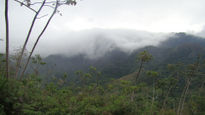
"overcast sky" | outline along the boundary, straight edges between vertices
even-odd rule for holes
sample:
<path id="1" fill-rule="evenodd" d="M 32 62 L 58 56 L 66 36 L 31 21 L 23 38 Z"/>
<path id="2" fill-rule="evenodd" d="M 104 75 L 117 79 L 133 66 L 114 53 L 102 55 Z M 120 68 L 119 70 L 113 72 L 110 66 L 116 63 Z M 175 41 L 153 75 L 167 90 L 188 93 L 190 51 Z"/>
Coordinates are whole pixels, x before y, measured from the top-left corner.
<path id="1" fill-rule="evenodd" d="M 136 42 L 142 39 L 146 41 L 145 45 L 150 44 L 157 44 L 150 41 L 158 41 L 162 40 L 162 36 L 166 37 L 165 32 L 167 34 L 171 32 L 179 32 L 200 33 L 200 35 L 203 35 L 205 23 L 205 0 L 80 0 L 76 6 L 62 7 L 59 9 L 63 15 L 61 16 L 57 14 L 53 19 L 42 39 L 40 42 L 36 52 L 41 53 L 47 55 L 52 54 L 52 52 L 71 53 L 76 49 L 83 52 L 87 47 L 82 45 L 86 43 L 88 44 L 97 36 L 96 33 L 101 34 L 105 34 L 107 40 L 114 41 L 114 44 L 118 43 L 122 42 L 121 45 L 120 47 L 130 46 L 124 44 L 128 43 L 133 44 L 133 39 L 136 43 L 131 49 L 136 48 L 140 46 L 143 46 L 142 42 Z M 11 34 L 11 43 L 12 51 L 16 48 L 20 48 L 24 39 L 33 16 L 33 13 L 24 7 L 20 7 L 20 5 L 12 0 L 10 0 L 9 6 L 9 10 Z M 0 0 L 0 38 L 4 40 L 4 4 L 4 0 Z M 35 39 L 35 37 L 42 27 L 46 18 L 44 18 L 39 20 L 32 36 L 33 40 L 29 41 L 29 45 L 31 45 Z M 4 41 L 0 41 L 0 51 L 3 52 L 4 50 Z M 123 42 L 121 41 L 126 38 L 127 42 Z M 79 45 L 80 43 L 82 47 L 73 47 Z M 120 29 L 120 32 L 116 31 Z M 44 15 L 45 13 L 40 14 Z M 131 41 L 128 40 L 132 39 Z"/>

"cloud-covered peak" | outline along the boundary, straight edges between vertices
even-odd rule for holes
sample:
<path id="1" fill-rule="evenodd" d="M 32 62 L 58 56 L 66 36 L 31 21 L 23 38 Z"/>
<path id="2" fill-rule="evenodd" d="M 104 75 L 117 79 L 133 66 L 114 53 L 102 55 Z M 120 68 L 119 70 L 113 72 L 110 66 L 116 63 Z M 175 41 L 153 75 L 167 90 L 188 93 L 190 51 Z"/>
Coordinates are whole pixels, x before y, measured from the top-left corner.
<path id="1" fill-rule="evenodd" d="M 152 33 L 141 31 L 130 30 L 116 29 L 109 30 L 99 29 L 91 29 L 91 30 L 71 32 L 61 36 L 56 39 L 51 39 L 49 40 L 50 44 L 46 44 L 46 40 L 42 40 L 42 41 L 38 49 L 39 49 L 39 53 L 46 55 L 53 54 L 62 54 L 67 56 L 71 56 L 81 54 L 83 54 L 90 58 L 95 58 L 103 56 L 106 53 L 111 51 L 115 49 L 119 49 L 124 52 L 130 53 L 134 50 L 145 46 L 151 45 L 155 46 L 159 44 L 162 41 L 169 37 L 172 34 Z"/>

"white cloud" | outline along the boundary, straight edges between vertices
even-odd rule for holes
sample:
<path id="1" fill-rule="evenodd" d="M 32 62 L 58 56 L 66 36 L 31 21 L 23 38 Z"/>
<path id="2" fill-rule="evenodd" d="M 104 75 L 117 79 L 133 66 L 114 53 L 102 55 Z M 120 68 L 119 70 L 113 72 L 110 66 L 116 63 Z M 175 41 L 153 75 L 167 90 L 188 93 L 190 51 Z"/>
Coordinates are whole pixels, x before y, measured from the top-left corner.
<path id="1" fill-rule="evenodd" d="M 92 30 L 76 31 L 66 33 L 58 37 L 58 39 L 49 39 L 49 45 L 47 41 L 47 39 L 42 39 L 37 49 L 38 53 L 44 54 L 44 56 L 54 53 L 55 54 L 63 54 L 69 56 L 80 54 L 84 54 L 86 55 L 90 58 L 96 58 L 102 56 L 107 52 L 109 52 L 115 49 L 116 48 L 120 49 L 125 52 L 129 53 L 136 49 L 149 45 L 155 46 L 158 45 L 161 41 L 165 40 L 172 34 L 155 33 L 151 33 L 143 31 L 128 30 L 116 29 L 90 29 Z"/>
<path id="2" fill-rule="evenodd" d="M 77 6 L 61 7 L 59 10 L 62 12 L 63 16 L 55 15 L 45 34 L 40 42 L 37 52 L 47 53 L 50 54 L 51 52 L 60 52 L 62 48 L 67 46 L 65 42 L 70 42 L 69 46 L 82 42 L 88 43 L 94 39 L 83 39 L 84 36 L 88 37 L 89 33 L 90 33 L 92 38 L 95 31 L 96 32 L 93 28 L 99 28 L 103 30 L 109 29 L 112 30 L 121 29 L 125 30 L 128 29 L 140 31 L 159 32 L 163 32 L 167 33 L 172 32 L 189 32 L 196 33 L 202 30 L 205 24 L 205 18 L 204 14 L 205 8 L 204 6 L 205 2 L 204 0 L 83 0 L 78 2 Z M 11 47 L 15 48 L 21 46 L 24 40 L 26 35 L 33 16 L 32 12 L 23 7 L 11 0 L 9 6 L 10 15 L 11 37 Z M 135 41 L 131 40 L 130 36 L 140 36 L 127 31 L 126 30 L 126 35 L 130 34 L 128 38 L 121 33 L 119 34 L 125 37 L 118 40 L 118 35 L 117 31 L 112 38 L 109 37 L 105 39 L 111 39 L 114 43 L 121 44 L 120 47 L 130 49 L 136 47 Z M 44 19 L 38 20 L 38 24 L 34 30 L 31 41 L 30 40 L 29 45 L 33 43 L 35 39 L 38 32 L 41 31 L 45 18 Z M 5 25 L 4 24 L 4 5 L 3 0 L 0 0 L 0 25 Z M 155 44 L 155 40 L 145 40 L 142 44 Z M 0 38 L 4 38 L 4 27 L 2 26 L 0 28 Z M 151 35 L 143 32 L 138 34 L 145 34 L 146 37 L 143 39 L 148 39 Z M 59 51 L 58 50 L 54 51 L 51 50 L 47 51 L 47 49 L 55 49 L 52 47 L 58 47 Z M 0 45 L 0 50 L 2 53 L 4 50 L 4 45 Z M 160 40 L 161 36 L 157 36 L 153 38 Z M 129 40 L 133 41 L 127 45 L 126 44 Z M 70 46 L 68 49 L 73 50 Z M 0 44 L 4 43 L 0 41 Z M 111 35 L 109 32 L 107 34 Z M 91 30 L 94 30 L 92 33 Z"/>

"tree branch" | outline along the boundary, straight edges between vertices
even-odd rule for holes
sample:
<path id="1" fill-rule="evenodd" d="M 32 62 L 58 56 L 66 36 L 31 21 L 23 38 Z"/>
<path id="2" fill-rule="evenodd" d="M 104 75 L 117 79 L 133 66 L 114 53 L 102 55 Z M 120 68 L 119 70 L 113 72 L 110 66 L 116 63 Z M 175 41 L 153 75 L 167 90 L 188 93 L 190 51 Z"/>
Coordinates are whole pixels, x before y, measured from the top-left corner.
<path id="1" fill-rule="evenodd" d="M 37 17 L 37 19 L 40 19 L 49 15 L 47 14 L 40 17 Z"/>
<path id="2" fill-rule="evenodd" d="M 58 5 L 58 1 L 56 1 L 56 5 L 54 10 L 47 22 L 43 29 L 39 35 L 32 49 L 32 51 L 31 51 L 26 63 L 24 67 L 22 72 L 21 77 L 22 78 L 26 70 L 32 55 L 41 37 L 47 28 L 51 20 L 55 14 L 57 10 Z"/>
<path id="3" fill-rule="evenodd" d="M 32 8 L 20 1 L 16 0 L 13 1 L 15 1 L 19 3 L 20 3 L 21 6 L 24 6 L 36 13 L 38 12 L 36 10 Z"/>
<path id="4" fill-rule="evenodd" d="M 19 58 L 19 60 L 17 62 L 17 66 L 15 76 L 16 78 L 18 76 L 19 68 L 19 67 L 21 64 L 21 62 L 23 55 L 24 52 L 29 39 L 33 28 L 38 15 L 39 15 L 39 14 L 43 7 L 46 1 L 47 0 L 44 0 L 38 11 L 36 13 L 34 17 L 31 25 L 28 33 L 25 41 L 20 55 Z"/>

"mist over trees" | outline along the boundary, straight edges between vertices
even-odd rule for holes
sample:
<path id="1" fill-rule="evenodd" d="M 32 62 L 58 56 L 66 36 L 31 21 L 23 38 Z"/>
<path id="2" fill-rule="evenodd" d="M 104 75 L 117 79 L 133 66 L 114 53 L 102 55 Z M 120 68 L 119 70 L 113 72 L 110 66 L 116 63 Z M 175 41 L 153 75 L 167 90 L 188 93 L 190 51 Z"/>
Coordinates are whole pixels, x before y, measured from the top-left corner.
<path id="1" fill-rule="evenodd" d="M 32 21 L 24 40 L 23 47 L 17 50 L 16 54 L 10 55 L 10 34 L 9 23 L 10 21 L 8 13 L 9 1 L 5 0 L 5 36 L 6 44 L 5 53 L 0 54 L 0 115 L 19 115 L 23 114 L 34 115 L 117 115 L 201 115 L 205 114 L 205 45 L 205 40 L 204 38 L 181 32 L 169 34 L 157 34 L 127 30 L 114 30 L 110 31 L 98 30 L 93 30 L 94 36 L 88 32 L 88 36 L 84 36 L 86 40 L 82 42 L 76 42 L 82 44 L 73 44 L 74 48 L 71 54 L 59 52 L 44 58 L 39 55 L 32 56 L 39 41 L 44 33 L 47 29 L 51 21 L 56 14 L 62 15 L 58 8 L 63 5 L 70 6 L 78 5 L 75 0 L 45 0 L 41 1 L 23 0 L 13 0 L 34 13 Z M 38 34 L 33 45 L 31 46 L 31 50 L 27 50 L 28 44 L 32 37 L 31 35 L 36 24 L 36 21 L 44 18 L 47 17 L 45 24 Z M 39 15 L 43 10 L 49 8 L 52 10 L 49 15 Z M 58 39 L 68 45 L 65 41 Z"/>

